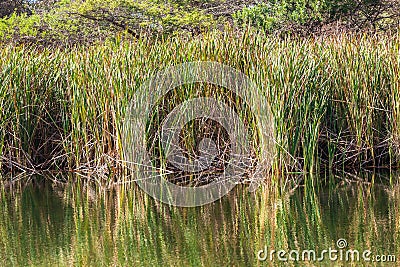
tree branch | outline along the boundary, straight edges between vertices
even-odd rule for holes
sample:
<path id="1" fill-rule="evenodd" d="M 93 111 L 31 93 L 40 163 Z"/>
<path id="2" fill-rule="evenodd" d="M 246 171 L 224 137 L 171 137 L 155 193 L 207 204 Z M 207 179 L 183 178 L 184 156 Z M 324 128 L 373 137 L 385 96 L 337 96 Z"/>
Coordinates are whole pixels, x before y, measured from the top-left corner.
<path id="1" fill-rule="evenodd" d="M 140 34 L 128 27 L 125 23 L 121 22 L 118 22 L 116 19 L 108 17 L 108 16 L 101 17 L 97 17 L 89 14 L 85 14 L 79 13 L 71 12 L 68 14 L 75 15 L 76 15 L 89 20 L 100 22 L 105 21 L 109 23 L 118 28 L 125 30 L 130 34 L 136 38 L 140 38 Z"/>

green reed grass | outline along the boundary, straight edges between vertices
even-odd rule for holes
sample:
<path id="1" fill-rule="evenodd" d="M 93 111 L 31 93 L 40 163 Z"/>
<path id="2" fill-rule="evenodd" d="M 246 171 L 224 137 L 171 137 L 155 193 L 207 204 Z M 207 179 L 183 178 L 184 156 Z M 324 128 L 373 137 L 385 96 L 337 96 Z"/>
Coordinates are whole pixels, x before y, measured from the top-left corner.
<path id="1" fill-rule="evenodd" d="M 0 154 L 3 173 L 23 171 L 53 170 L 74 171 L 85 174 L 103 174 L 103 183 L 113 182 L 110 174 L 130 171 L 123 168 L 121 134 L 123 120 L 135 90 L 154 73 L 171 65 L 192 61 L 217 61 L 238 69 L 250 77 L 259 87 L 272 109 L 276 151 L 276 155 L 272 164 L 275 176 L 293 173 L 348 172 L 355 173 L 361 169 L 398 168 L 400 151 L 400 58 L 399 35 L 390 36 L 344 35 L 322 38 L 282 39 L 249 32 L 241 34 L 228 32 L 224 33 L 211 33 L 192 39 L 177 37 L 166 39 L 141 39 L 134 41 L 115 41 L 89 47 L 75 47 L 62 50 L 5 46 L 0 49 Z M 303 178 L 311 185 L 315 185 L 314 178 Z M 248 127 L 253 129 L 256 125 L 249 120 Z"/>

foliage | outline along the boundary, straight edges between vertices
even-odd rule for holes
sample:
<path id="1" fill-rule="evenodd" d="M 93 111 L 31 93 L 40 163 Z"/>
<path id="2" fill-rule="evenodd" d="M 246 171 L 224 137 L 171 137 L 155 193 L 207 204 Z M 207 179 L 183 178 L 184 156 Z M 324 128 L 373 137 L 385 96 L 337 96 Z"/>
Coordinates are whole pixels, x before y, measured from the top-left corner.
<path id="1" fill-rule="evenodd" d="M 18 15 L 16 13 L 12 13 L 9 17 L 5 18 L 0 18 L 0 38 L 6 38 L 4 39 L 12 38 L 16 32 L 22 35 L 34 36 L 38 34 L 38 27 L 41 21 L 40 16 L 34 14 L 29 16 L 25 13 Z"/>
<path id="2" fill-rule="evenodd" d="M 291 32 L 305 34 L 318 32 L 335 27 L 341 29 L 358 31 L 367 29 L 384 30 L 398 27 L 400 19 L 400 2 L 393 0 L 344 0 L 340 1 L 328 0 L 265 0 L 261 1 L 227 0 L 209 0 L 205 1 L 171 0 L 166 1 L 156 0 L 44 0 L 29 1 L 19 0 L 17 1 L 3 1 L 0 5 L 2 9 L 0 13 L 0 37 L 2 41 L 53 43 L 64 45 L 68 43 L 92 43 L 109 38 L 113 38 L 124 33 L 126 37 L 132 37 L 137 38 L 141 35 L 151 36 L 164 35 L 174 35 L 186 32 L 193 36 L 215 28 L 223 29 L 227 23 L 235 22 L 240 27 L 250 25 L 266 32 Z"/>
<path id="3" fill-rule="evenodd" d="M 182 30 L 186 30 L 193 33 L 201 31 L 213 25 L 213 16 L 191 6 L 190 1 L 128 0 L 96 0 L 78 1 L 63 0 L 49 3 L 38 2 L 33 8 L 37 12 L 32 15 L 12 13 L 1 20 L 1 35 L 3 39 L 13 39 L 17 40 L 32 37 L 39 39 L 75 42 L 103 40 L 118 33 L 125 32 L 137 38 L 141 33 L 162 34 L 173 34 Z M 32 31 L 27 30 L 28 25 L 32 25 Z"/>
<path id="4" fill-rule="evenodd" d="M 396 1 L 388 0 L 345 0 L 341 1 L 325 0 L 285 0 L 281 1 L 273 0 L 269 0 L 250 6 L 246 7 L 234 14 L 235 19 L 240 25 L 249 24 L 265 31 L 299 31 L 303 30 L 310 31 L 320 30 L 323 25 L 335 24 L 350 30 L 362 30 L 367 28 L 380 29 L 386 29 L 391 26 L 397 26 L 400 20 L 400 5 Z"/>

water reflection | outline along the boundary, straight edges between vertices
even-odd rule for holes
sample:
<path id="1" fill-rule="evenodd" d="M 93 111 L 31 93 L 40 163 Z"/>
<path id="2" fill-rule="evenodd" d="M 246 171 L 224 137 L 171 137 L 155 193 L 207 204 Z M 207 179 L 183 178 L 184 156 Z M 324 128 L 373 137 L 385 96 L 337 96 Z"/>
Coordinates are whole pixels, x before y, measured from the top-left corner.
<path id="1" fill-rule="evenodd" d="M 291 195 L 275 192 L 266 186 L 259 189 L 256 194 L 248 193 L 246 186 L 238 186 L 229 195 L 214 203 L 196 208 L 183 208 L 171 207 L 158 203 L 134 186 L 109 190 L 103 190 L 91 185 L 59 187 L 48 185 L 40 187 L 36 185 L 28 187 L 18 193 L 3 192 L 0 208 L 0 265 L 68 265 L 173 266 L 225 266 L 282 265 L 277 259 L 272 263 L 268 261 L 260 262 L 257 258 L 257 251 L 266 247 L 271 250 L 314 249 L 318 251 L 336 246 L 336 239 L 345 238 L 349 248 L 363 250 L 368 249 L 377 254 L 393 254 L 399 257 L 400 233 L 400 187 L 367 186 L 355 185 L 316 192 L 299 189 Z M 332 266 L 332 262 L 288 262 L 289 265 Z M 359 266 L 360 262 L 346 263 L 335 262 L 338 266 L 349 265 Z"/>

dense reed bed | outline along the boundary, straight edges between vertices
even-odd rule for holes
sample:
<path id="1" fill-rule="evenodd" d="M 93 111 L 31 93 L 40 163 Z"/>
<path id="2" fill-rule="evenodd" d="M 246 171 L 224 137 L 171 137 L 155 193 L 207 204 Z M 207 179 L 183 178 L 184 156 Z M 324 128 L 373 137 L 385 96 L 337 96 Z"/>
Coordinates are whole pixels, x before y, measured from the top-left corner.
<path id="1" fill-rule="evenodd" d="M 272 164 L 274 177 L 292 173 L 352 173 L 357 180 L 357 173 L 362 170 L 389 169 L 399 168 L 400 137 L 400 36 L 370 36 L 366 35 L 352 36 L 344 35 L 321 38 L 291 39 L 280 39 L 247 32 L 242 34 L 230 33 L 211 33 L 197 38 L 187 39 L 178 37 L 165 40 L 144 38 L 134 41 L 113 40 L 101 45 L 69 48 L 63 50 L 5 46 L 0 49 L 0 144 L 1 170 L 3 174 L 23 172 L 33 173 L 44 170 L 76 172 L 83 175 L 96 174 L 100 183 L 123 182 L 112 173 L 130 173 L 123 165 L 123 145 L 121 139 L 122 123 L 135 90 L 154 73 L 171 65 L 192 61 L 217 61 L 242 71 L 259 86 L 272 110 L 276 153 Z"/>

